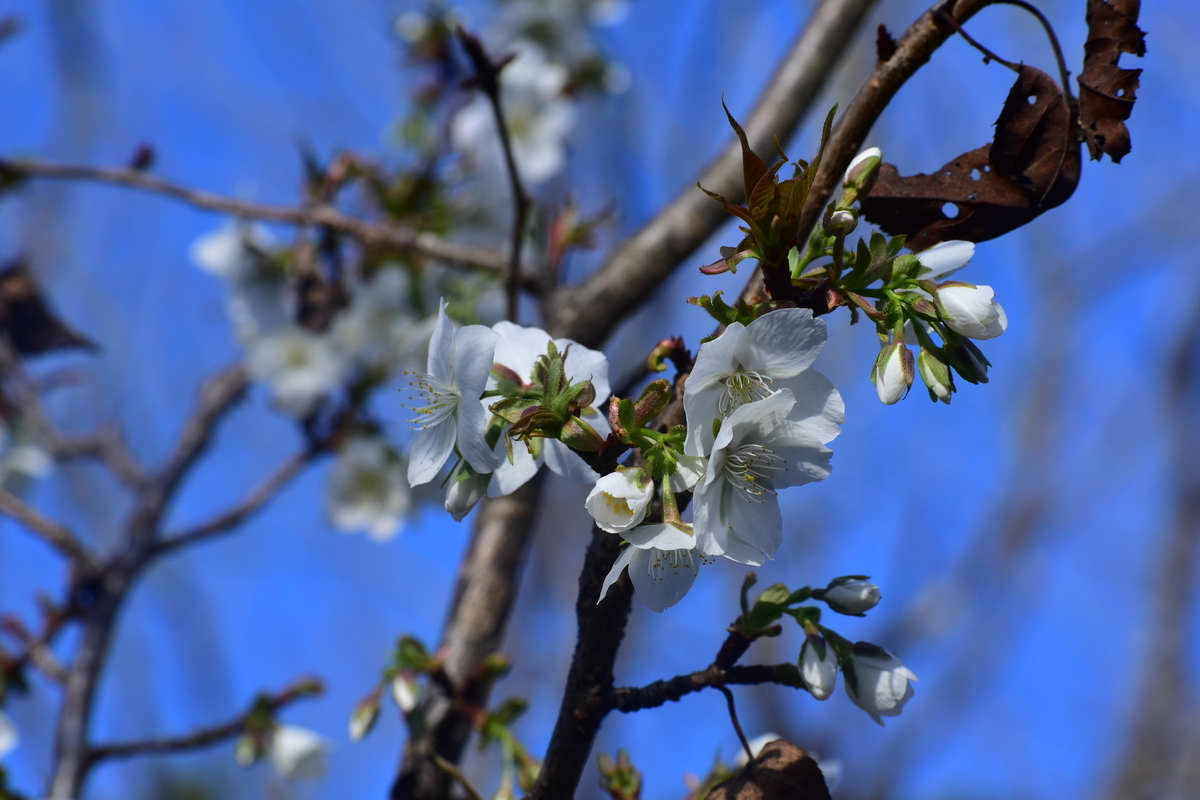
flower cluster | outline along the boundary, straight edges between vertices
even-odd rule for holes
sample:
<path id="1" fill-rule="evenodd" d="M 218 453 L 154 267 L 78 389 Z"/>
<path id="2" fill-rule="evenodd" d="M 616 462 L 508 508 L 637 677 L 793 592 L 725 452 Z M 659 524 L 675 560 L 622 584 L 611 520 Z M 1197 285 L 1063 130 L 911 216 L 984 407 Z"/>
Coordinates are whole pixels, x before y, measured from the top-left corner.
<path id="1" fill-rule="evenodd" d="M 774 555 L 784 537 L 778 490 L 824 479 L 830 474 L 830 451 L 825 445 L 838 435 L 845 413 L 840 395 L 827 378 L 810 368 L 826 342 L 825 324 L 806 309 L 781 309 L 744 325 L 734 321 L 720 336 L 702 346 L 687 381 L 684 402 L 687 423 L 681 452 L 662 448 L 673 443 L 665 437 L 657 455 L 653 445 L 642 450 L 652 465 L 652 474 L 662 479 L 663 523 L 641 524 L 654 492 L 650 481 L 642 470 L 620 471 L 597 482 L 586 507 L 603 530 L 621 534 L 629 544 L 609 574 L 604 592 L 627 567 L 639 599 L 659 612 L 679 601 L 690 588 L 702 563 L 720 557 L 755 566 Z M 680 519 L 674 493 L 692 490 L 693 524 Z M 656 455 L 668 464 L 653 466 Z M 629 423 L 618 420 L 613 426 L 627 428 Z"/>

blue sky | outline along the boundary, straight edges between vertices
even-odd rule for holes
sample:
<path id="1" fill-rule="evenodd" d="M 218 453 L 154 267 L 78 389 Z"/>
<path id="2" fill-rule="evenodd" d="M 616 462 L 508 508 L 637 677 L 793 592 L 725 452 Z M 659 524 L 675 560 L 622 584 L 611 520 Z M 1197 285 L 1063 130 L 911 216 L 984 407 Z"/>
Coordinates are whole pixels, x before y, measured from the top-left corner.
<path id="1" fill-rule="evenodd" d="M 950 407 L 931 404 L 917 391 L 898 407 L 881 407 L 867 378 L 875 348 L 871 330 L 830 316 L 830 343 L 817 365 L 844 393 L 848 415 L 829 481 L 787 493 L 787 544 L 759 579 L 796 586 L 847 573 L 869 573 L 883 587 L 884 603 L 865 620 L 846 619 L 840 632 L 896 649 L 922 679 L 905 713 L 880 730 L 839 691 L 826 704 L 776 686 L 738 692 L 743 723 L 751 734 L 771 729 L 844 764 L 844 796 L 857 796 L 886 774 L 892 798 L 1087 797 L 1102 790 L 1123 747 L 1149 635 L 1149 600 L 1171 514 L 1167 450 L 1174 424 L 1163 401 L 1164 366 L 1196 297 L 1196 201 L 1188 190 L 1200 167 L 1187 135 L 1200 120 L 1194 40 L 1200 9 L 1172 0 L 1142 10 L 1150 49 L 1131 127 L 1135 149 L 1122 165 L 1087 163 L 1075 198 L 1014 235 L 980 245 L 967 279 L 993 285 L 1009 314 L 1009 332 L 985 348 L 995 366 L 989 386 L 964 386 Z M 287 711 L 285 721 L 315 729 L 334 742 L 329 777 L 317 784 L 289 788 L 260 767 L 243 773 L 227 745 L 199 755 L 107 766 L 96 771 L 87 798 L 151 797 L 164 780 L 201 780 L 225 797 L 382 797 L 402 742 L 401 724 L 389 714 L 366 742 L 352 746 L 345 732 L 350 707 L 372 684 L 400 632 L 435 642 L 468 529 L 431 512 L 387 545 L 332 530 L 321 505 L 325 467 L 315 468 L 237 534 L 163 562 L 133 592 L 100 693 L 95 735 L 106 740 L 184 731 L 237 713 L 255 692 L 312 672 L 328 681 L 328 695 Z M 299 141 L 326 155 L 341 146 L 395 159 L 390 133 L 411 87 L 389 25 L 407 3 L 368 0 L 58 3 L 78 10 L 78 29 L 51 26 L 46 3 L 0 3 L 26 21 L 22 35 L 0 48 L 0 152 L 117 165 L 143 140 L 156 145 L 159 174 L 209 190 L 274 202 L 294 202 L 300 180 Z M 41 368 L 74 367 L 82 381 L 52 398 L 53 415 L 73 432 L 118 419 L 148 463 L 161 461 L 202 377 L 238 357 L 220 284 L 188 263 L 188 245 L 223 220 L 165 200 L 109 188 L 42 185 L 0 203 L 0 258 L 27 251 L 64 315 L 105 345 L 100 358 L 53 357 Z M 636 0 L 629 18 L 600 41 L 634 76 L 627 94 L 590 104 L 572 151 L 572 173 L 585 207 L 617 206 L 616 233 L 631 231 L 683 187 L 728 135 L 719 98 L 742 115 L 802 24 L 809 3 Z M 515 668 L 495 694 L 527 694 L 533 707 L 517 729 L 536 753 L 546 744 L 573 642 L 575 581 L 588 531 L 580 517 L 584 490 L 564 485 L 547 498 L 507 647 Z M 870 137 L 905 174 L 931 170 L 988 140 L 1011 77 L 956 39 L 899 96 Z M 737 752 L 720 694 L 709 693 L 605 724 L 597 748 L 629 747 L 647 780 L 646 800 L 682 797 L 684 772 L 704 773 L 714 755 Z M 662 616 L 636 607 L 617 673 L 620 683 L 642 683 L 707 665 L 734 615 L 743 572 L 728 563 L 709 570 L 684 602 Z M 227 423 L 170 515 L 177 528 L 231 502 L 300 444 L 292 426 L 257 392 Z M 711 325 L 683 297 L 737 286 L 741 276 L 707 279 L 685 266 L 609 346 L 615 375 L 625 373 L 658 338 L 680 332 L 693 344 Z M 113 485 L 94 467 L 64 469 L 34 490 L 32 500 L 103 548 L 127 511 Z M 37 542 L 8 522 L 0 524 L 0 609 L 32 618 L 36 591 L 58 591 L 62 566 Z M 18 788 L 41 786 L 57 690 L 40 682 L 11 708 L 25 741 L 6 763 Z M 1052 65 L 1036 27 L 1013 8 L 991 7 L 969 29 L 1005 58 Z M 902 0 L 882 3 L 818 108 L 847 100 L 871 62 L 874 23 L 900 32 L 921 7 Z M 1045 4 L 1076 73 L 1085 34 L 1081 2 Z M 750 652 L 761 662 L 795 658 L 801 637 L 794 630 Z M 495 755 L 471 755 L 469 772 L 485 782 Z M 788 152 L 808 156 L 815 144 L 811 121 Z M 64 48 L 87 68 L 63 77 Z M 1013 517 L 1028 510 L 1032 525 L 1015 539 Z M 589 774 L 579 796 L 599 797 Z M 708 248 L 736 241 L 727 229 Z"/>

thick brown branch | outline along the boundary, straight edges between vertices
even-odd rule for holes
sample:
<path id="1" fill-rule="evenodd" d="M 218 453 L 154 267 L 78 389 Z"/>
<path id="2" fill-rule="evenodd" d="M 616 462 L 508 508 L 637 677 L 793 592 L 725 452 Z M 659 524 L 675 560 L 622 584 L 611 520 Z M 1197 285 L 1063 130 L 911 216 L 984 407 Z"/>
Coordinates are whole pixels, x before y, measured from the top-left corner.
<path id="1" fill-rule="evenodd" d="M 91 571 L 99 565 L 96 558 L 71 530 L 59 523 L 46 517 L 6 489 L 0 488 L 0 512 L 18 521 L 36 535 L 86 571 Z"/>
<path id="2" fill-rule="evenodd" d="M 229 531 L 257 512 L 318 456 L 319 450 L 306 449 L 292 456 L 256 487 L 236 505 L 208 521 L 174 535 L 166 536 L 156 544 L 153 555 L 157 557 L 208 539 Z"/>
<path id="3" fill-rule="evenodd" d="M 600 345 L 619 321 L 636 310 L 671 273 L 688 258 L 728 219 L 720 205 L 689 184 L 667 207 L 615 251 L 603 266 L 582 284 L 552 292 L 543 306 L 554 335 L 567 336 L 591 347 Z M 774 136 L 786 141 L 798 128 L 875 0 L 826 0 L 817 8 L 806 28 L 760 96 L 744 126 L 753 147 L 760 152 L 771 152 Z M 738 142 L 734 139 L 698 178 L 704 187 L 733 199 L 742 193 L 742 158 Z"/>
<path id="4" fill-rule="evenodd" d="M 303 226 L 323 226 L 334 229 L 367 243 L 386 246 L 490 272 L 502 272 L 507 262 L 503 254 L 482 248 L 448 242 L 435 235 L 388 223 L 373 222 L 342 212 L 331 206 L 295 207 L 274 205 L 237 199 L 198 190 L 165 180 L 143 171 L 132 169 L 99 168 L 64 164 L 32 159 L 0 159 L 0 176 L 7 175 L 19 178 L 44 178 L 95 182 L 139 189 L 174 198 L 196 207 L 230 214 L 245 218 Z"/>
<path id="5" fill-rule="evenodd" d="M 125 758 L 142 755 L 185 752 L 204 748 L 238 736 L 243 730 L 252 712 L 248 711 L 224 723 L 200 729 L 186 735 L 94 746 L 88 753 L 88 768 L 102 760 Z M 304 679 L 275 694 L 261 698 L 253 705 L 268 708 L 273 714 L 302 698 L 319 694 L 312 679 Z"/>

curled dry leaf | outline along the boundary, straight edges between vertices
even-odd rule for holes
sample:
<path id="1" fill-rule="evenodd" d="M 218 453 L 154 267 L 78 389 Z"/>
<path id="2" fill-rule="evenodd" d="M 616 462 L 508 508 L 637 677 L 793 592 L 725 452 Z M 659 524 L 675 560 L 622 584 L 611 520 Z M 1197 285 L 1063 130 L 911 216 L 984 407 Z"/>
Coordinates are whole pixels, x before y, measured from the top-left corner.
<path id="1" fill-rule="evenodd" d="M 822 772 L 816 763 L 802 748 L 782 740 L 776 740 L 765 745 L 759 755 L 739 774 L 715 787 L 708 795 L 708 800 L 832 800 Z"/>
<path id="2" fill-rule="evenodd" d="M 1080 123 L 1092 159 L 1099 160 L 1105 152 L 1117 164 L 1131 150 L 1130 135 L 1125 122 L 1131 115 L 1142 69 L 1124 69 L 1117 66 L 1121 53 L 1129 53 L 1140 57 L 1145 54 L 1145 35 L 1136 24 L 1140 8 L 1140 0 L 1088 0 L 1086 19 L 1089 33 L 1085 46 L 1084 69 L 1078 79 L 1080 87 Z"/>
<path id="3" fill-rule="evenodd" d="M 20 259 L 0 271 L 0 328 L 18 354 L 25 357 L 60 349 L 75 348 L 96 352 L 100 349 L 94 341 L 71 328 L 51 310 L 40 288 L 24 263 Z"/>
<path id="4" fill-rule="evenodd" d="M 1034 67 L 1022 66 L 996 123 L 994 142 L 954 158 L 934 174 L 902 177 L 893 164 L 883 164 L 876 185 L 861 204 L 864 216 L 891 235 L 907 234 L 909 246 L 917 252 L 945 240 L 960 239 L 977 242 L 995 238 L 1023 225 L 1069 198 L 1079 182 L 1081 155 L 1070 106 L 1054 79 Z"/>

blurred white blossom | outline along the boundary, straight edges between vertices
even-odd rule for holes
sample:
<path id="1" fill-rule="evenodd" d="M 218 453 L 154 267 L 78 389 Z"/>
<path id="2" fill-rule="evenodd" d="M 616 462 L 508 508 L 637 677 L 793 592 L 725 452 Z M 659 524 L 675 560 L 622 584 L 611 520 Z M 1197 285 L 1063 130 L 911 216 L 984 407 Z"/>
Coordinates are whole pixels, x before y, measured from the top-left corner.
<path id="1" fill-rule="evenodd" d="M 296 726 L 280 725 L 273 731 L 268 753 L 271 763 L 279 774 L 287 780 L 312 780 L 323 776 L 326 772 L 328 745 L 325 739 L 310 730 Z"/>
<path id="2" fill-rule="evenodd" d="M 265 252 L 271 245 L 271 237 L 261 225 L 232 222 L 194 240 L 190 250 L 190 257 L 195 264 L 205 271 L 230 282 L 241 281 L 253 271 L 258 254 L 254 251 Z"/>
<path id="3" fill-rule="evenodd" d="M 20 739 L 16 726 L 8 716 L 2 711 L 0 711 L 0 758 L 2 758 L 15 749 L 19 743 Z"/>
<path id="4" fill-rule="evenodd" d="M 349 363 L 328 336 L 314 333 L 295 325 L 289 325 L 252 341 L 248 346 L 247 364 L 253 378 L 269 383 L 275 403 L 287 413 L 299 416 L 308 414 L 320 398 L 338 387 L 346 375 Z"/>
<path id="5" fill-rule="evenodd" d="M 354 288 L 349 307 L 336 316 L 330 333 L 340 348 L 358 362 L 366 366 L 393 366 L 406 369 L 417 369 L 437 317 L 419 321 L 413 311 L 410 298 L 411 287 L 409 277 L 402 268 L 382 268 L 371 279 Z"/>
<path id="6" fill-rule="evenodd" d="M 326 502 L 329 515 L 335 526 L 347 532 L 364 531 L 373 539 L 380 541 L 394 537 L 413 504 L 406 478 L 406 464 L 381 438 L 364 435 L 355 435 L 342 445 L 326 486 Z"/>

